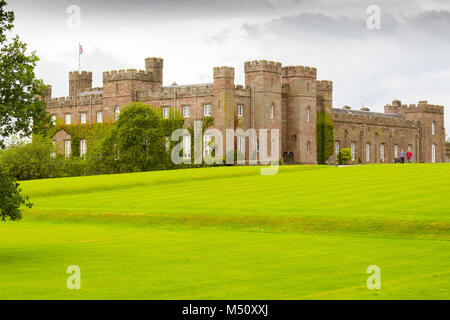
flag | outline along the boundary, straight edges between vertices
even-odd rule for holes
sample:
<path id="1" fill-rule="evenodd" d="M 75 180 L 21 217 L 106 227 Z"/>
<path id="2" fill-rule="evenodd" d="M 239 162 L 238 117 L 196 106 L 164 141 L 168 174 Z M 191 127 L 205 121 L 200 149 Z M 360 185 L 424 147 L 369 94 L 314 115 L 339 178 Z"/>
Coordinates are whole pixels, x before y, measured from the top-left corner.
<path id="1" fill-rule="evenodd" d="M 83 48 L 81 44 L 79 44 L 79 54 L 83 54 Z"/>

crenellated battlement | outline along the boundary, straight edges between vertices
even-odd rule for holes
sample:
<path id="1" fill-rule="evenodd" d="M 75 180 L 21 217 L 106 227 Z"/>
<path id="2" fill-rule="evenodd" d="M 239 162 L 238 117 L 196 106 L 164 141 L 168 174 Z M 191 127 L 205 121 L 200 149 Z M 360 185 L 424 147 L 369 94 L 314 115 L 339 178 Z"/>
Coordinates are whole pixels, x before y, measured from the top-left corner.
<path id="1" fill-rule="evenodd" d="M 92 81 L 92 72 L 84 71 L 79 72 L 77 71 L 71 71 L 73 72 L 69 72 L 69 81 L 87 80 Z"/>
<path id="2" fill-rule="evenodd" d="M 109 71 L 103 72 L 103 82 L 116 81 L 130 80 L 149 81 L 153 81 L 153 74 L 149 72 L 142 70 L 130 69 L 126 69 L 128 70 Z"/>
<path id="3" fill-rule="evenodd" d="M 316 81 L 317 87 L 317 91 L 332 91 L 333 89 L 333 83 L 332 81 L 324 80 L 319 80 L 321 81 Z"/>
<path id="4" fill-rule="evenodd" d="M 78 106 L 90 105 L 90 104 L 94 105 L 103 104 L 103 94 L 97 95 L 86 95 L 75 97 L 67 96 L 69 97 L 62 97 L 54 98 L 47 100 L 47 108 L 60 108 Z"/>
<path id="5" fill-rule="evenodd" d="M 234 79 L 235 75 L 235 69 L 232 67 L 222 66 L 220 67 L 214 67 L 213 70 L 213 76 L 215 79 L 218 78 L 230 78 Z"/>
<path id="6" fill-rule="evenodd" d="M 206 84 L 193 85 L 181 86 L 159 87 L 152 90 L 137 91 L 137 96 L 138 100 L 142 101 L 149 100 L 157 100 L 172 99 L 176 96 L 177 98 L 205 96 L 212 95 L 212 83 Z"/>
<path id="7" fill-rule="evenodd" d="M 81 93 L 85 94 L 97 94 L 103 92 L 103 87 L 93 87 L 95 88 L 90 88 L 86 89 Z"/>
<path id="8" fill-rule="evenodd" d="M 282 68 L 282 64 L 279 62 L 270 61 L 264 60 L 255 60 L 251 61 L 247 61 L 244 63 L 244 67 L 245 73 L 263 71 L 281 74 Z"/>
<path id="9" fill-rule="evenodd" d="M 385 109 L 385 113 L 405 114 L 410 113 L 425 113 L 444 114 L 444 106 L 428 104 L 428 101 L 419 101 L 418 105 L 414 104 L 405 105 L 407 104 L 402 104 L 400 100 L 394 100 L 391 105 L 386 105 L 384 109 Z"/>
<path id="10" fill-rule="evenodd" d="M 145 64 L 146 68 L 163 68 L 163 59 L 158 57 L 150 57 L 145 59 Z"/>
<path id="11" fill-rule="evenodd" d="M 315 67 L 301 66 L 287 66 L 282 68 L 282 77 L 307 77 L 315 79 L 317 78 L 317 70 Z"/>
<path id="12" fill-rule="evenodd" d="M 242 85 L 235 85 L 235 86 L 234 90 L 235 96 L 246 97 L 250 97 L 251 95 L 251 88 L 249 87 L 245 87 Z"/>

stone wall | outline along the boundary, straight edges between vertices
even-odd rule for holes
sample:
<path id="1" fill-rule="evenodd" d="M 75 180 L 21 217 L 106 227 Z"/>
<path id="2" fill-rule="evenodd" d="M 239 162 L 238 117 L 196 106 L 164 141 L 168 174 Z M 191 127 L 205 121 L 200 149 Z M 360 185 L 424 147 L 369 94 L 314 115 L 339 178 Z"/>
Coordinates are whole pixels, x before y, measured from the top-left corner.
<path id="1" fill-rule="evenodd" d="M 450 162 L 450 143 L 447 142 L 446 145 L 446 159 L 445 159 L 447 163 Z"/>
<path id="2" fill-rule="evenodd" d="M 406 152 L 410 149 L 413 155 L 413 162 L 419 162 L 418 154 L 420 149 L 418 138 L 419 130 L 419 123 L 413 120 L 409 120 L 397 114 L 387 114 L 364 111 L 360 111 L 340 109 L 333 109 L 333 118 L 335 142 L 338 142 L 340 149 L 345 148 L 351 148 L 352 144 L 354 145 L 354 162 L 357 163 L 394 163 L 396 158 L 394 150 L 397 149 L 397 159 L 402 151 Z M 366 153 L 367 143 L 369 150 L 368 158 Z M 384 160 L 382 155 L 384 145 Z"/>

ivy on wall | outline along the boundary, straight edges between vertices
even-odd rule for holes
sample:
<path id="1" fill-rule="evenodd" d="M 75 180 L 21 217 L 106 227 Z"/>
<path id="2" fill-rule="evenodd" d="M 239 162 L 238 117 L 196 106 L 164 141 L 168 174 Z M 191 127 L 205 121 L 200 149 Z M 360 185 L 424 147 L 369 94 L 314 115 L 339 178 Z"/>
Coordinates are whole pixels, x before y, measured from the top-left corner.
<path id="1" fill-rule="evenodd" d="M 333 123 L 332 116 L 324 113 L 325 112 L 320 112 L 317 116 L 316 132 L 317 142 L 317 160 L 319 164 L 326 164 L 329 157 L 333 154 L 334 150 L 334 128 Z"/>
<path id="2" fill-rule="evenodd" d="M 57 133 L 63 130 L 71 136 L 71 146 L 72 150 L 71 155 L 73 157 L 80 157 L 80 140 L 87 140 L 87 145 L 91 144 L 93 139 L 99 139 L 99 132 L 112 126 L 116 122 L 106 121 L 101 123 L 74 124 L 68 125 L 63 122 L 59 122 L 47 129 L 46 136 L 52 138 Z M 175 114 L 171 109 L 168 118 L 162 121 L 163 125 L 164 135 L 170 137 L 174 130 L 182 127 L 184 123 L 184 119 L 178 110 Z M 158 114 L 162 117 L 162 110 L 157 110 Z"/>

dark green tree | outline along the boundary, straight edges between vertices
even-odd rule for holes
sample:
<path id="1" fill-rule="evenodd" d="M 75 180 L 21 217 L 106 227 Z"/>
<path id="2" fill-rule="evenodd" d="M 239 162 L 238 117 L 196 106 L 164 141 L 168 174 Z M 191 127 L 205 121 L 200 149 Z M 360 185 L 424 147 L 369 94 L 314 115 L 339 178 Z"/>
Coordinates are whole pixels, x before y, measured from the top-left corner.
<path id="1" fill-rule="evenodd" d="M 50 124 L 49 114 L 46 111 L 45 102 L 41 99 L 45 86 L 41 80 L 36 79 L 35 72 L 36 64 L 39 60 L 35 53 L 27 54 L 27 44 L 20 41 L 19 37 L 11 34 L 13 26 L 14 14 L 12 11 L 6 11 L 6 1 L 0 0 L 0 147 L 4 147 L 4 137 L 16 134 L 23 136 L 28 136 L 32 133 L 38 132 Z"/>
<path id="2" fill-rule="evenodd" d="M 12 221 L 20 220 L 22 217 L 20 209 L 22 205 L 26 205 L 31 208 L 32 204 L 28 200 L 28 198 L 21 195 L 21 190 L 18 183 L 16 182 L 14 178 L 8 176 L 4 173 L 2 168 L 0 166 L 0 213 L 2 221 L 4 221 L 8 219 Z"/>
<path id="3" fill-rule="evenodd" d="M 103 142 L 103 148 L 101 155 L 110 163 L 113 161 L 118 172 L 135 172 L 166 169 L 169 159 L 165 144 L 166 142 L 163 127 L 163 120 L 160 114 L 154 110 L 148 105 L 138 102 L 136 103 L 131 103 L 125 107 L 118 120 Z"/>
<path id="4" fill-rule="evenodd" d="M 26 44 L 20 41 L 19 37 L 12 34 L 14 18 L 14 12 L 5 10 L 7 4 L 4 0 L 0 0 L 0 148 L 4 147 L 6 137 L 16 134 L 23 136 L 28 136 L 32 133 L 41 130 L 51 122 L 41 97 L 45 87 L 41 80 L 36 79 L 34 70 L 38 59 L 34 52 L 28 55 Z M 4 170 L 0 168 L 0 210 L 3 221 L 8 217 L 12 220 L 19 220 L 21 216 L 20 206 L 27 203 L 27 199 L 21 196 L 19 186 L 14 179 L 5 175 Z"/>

